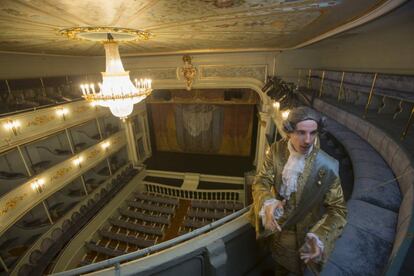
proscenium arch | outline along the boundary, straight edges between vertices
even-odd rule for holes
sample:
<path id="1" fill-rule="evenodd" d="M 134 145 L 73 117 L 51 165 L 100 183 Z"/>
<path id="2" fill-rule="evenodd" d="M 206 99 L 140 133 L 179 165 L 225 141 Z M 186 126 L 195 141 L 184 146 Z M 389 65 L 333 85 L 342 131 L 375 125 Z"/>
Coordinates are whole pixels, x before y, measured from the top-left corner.
<path id="1" fill-rule="evenodd" d="M 268 107 L 270 103 L 270 98 L 266 94 L 262 92 L 261 88 L 265 84 L 261 81 L 253 78 L 231 78 L 227 79 L 207 79 L 195 80 L 192 86 L 192 89 L 202 89 L 239 88 L 247 88 L 251 89 L 257 93 L 260 99 L 261 111 L 266 112 Z M 184 81 L 178 80 L 160 80 L 154 79 L 152 84 L 153 89 L 186 89 Z"/>

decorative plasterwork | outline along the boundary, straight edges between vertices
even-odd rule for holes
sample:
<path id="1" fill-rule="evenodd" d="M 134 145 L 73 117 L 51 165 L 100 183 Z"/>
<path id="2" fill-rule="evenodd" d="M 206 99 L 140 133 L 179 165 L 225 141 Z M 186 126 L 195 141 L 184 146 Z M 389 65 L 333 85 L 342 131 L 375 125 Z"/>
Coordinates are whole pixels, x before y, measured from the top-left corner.
<path id="1" fill-rule="evenodd" d="M 236 78 L 251 78 L 256 79 L 260 81 L 265 82 L 267 74 L 267 65 L 204 65 L 200 67 L 200 79 L 203 80 L 213 79 Z"/>
<path id="2" fill-rule="evenodd" d="M 111 34 L 114 40 L 119 41 L 126 41 L 147 40 L 151 37 L 151 33 L 145 31 L 128 28 L 116 27 L 74 27 L 60 30 L 59 33 L 64 36 L 70 39 L 86 40 L 95 41 L 103 41 L 107 40 L 107 34 Z"/>
<path id="3" fill-rule="evenodd" d="M 4 52 L 31 53 L 43 55 L 102 55 L 102 48 L 95 42 L 81 40 L 69 41 L 58 32 L 64 28 L 68 36 L 80 38 L 93 38 L 88 31 L 108 32 L 108 28 L 120 30 L 122 35 L 144 38 L 140 42 L 130 41 L 121 46 L 122 55 L 140 55 L 240 51 L 260 51 L 289 49 L 320 39 L 326 34 L 333 35 L 343 30 L 371 20 L 402 4 L 405 0 L 369 0 L 365 1 L 333 0 L 234 0 L 229 7 L 223 8 L 218 7 L 215 1 L 205 0 L 201 1 L 185 0 L 135 0 L 101 1 L 64 0 L 50 1 L 45 0 L 27 1 L 4 0 L 0 9 L 0 50 Z M 144 40 L 149 37 L 149 33 L 153 34 L 149 40 Z"/>
<path id="4" fill-rule="evenodd" d="M 3 207 L 0 211 L 0 216 L 7 214 L 10 211 L 15 208 L 19 201 L 22 201 L 27 195 L 27 193 L 22 194 L 24 195 L 16 196 L 5 203 Z"/>
<path id="5" fill-rule="evenodd" d="M 54 114 L 44 114 L 46 115 L 35 116 L 33 120 L 27 122 L 26 127 L 35 126 L 39 126 L 52 121 L 56 119 L 56 115 Z"/>
<path id="6" fill-rule="evenodd" d="M 130 73 L 132 80 L 135 76 L 139 76 L 141 78 L 150 78 L 154 80 L 176 80 L 178 79 L 177 74 L 177 68 L 175 67 L 172 67 L 168 68 L 154 68 L 136 69 L 132 69 Z"/>

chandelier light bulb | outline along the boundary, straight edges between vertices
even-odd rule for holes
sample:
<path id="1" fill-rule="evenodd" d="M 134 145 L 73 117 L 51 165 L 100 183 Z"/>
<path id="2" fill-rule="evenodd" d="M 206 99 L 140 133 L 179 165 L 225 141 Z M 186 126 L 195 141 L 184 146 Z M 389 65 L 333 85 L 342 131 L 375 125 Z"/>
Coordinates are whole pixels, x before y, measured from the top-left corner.
<path id="1" fill-rule="evenodd" d="M 84 98 L 88 101 L 93 102 L 97 105 L 108 107 L 113 115 L 122 119 L 126 119 L 133 111 L 134 104 L 138 103 L 145 99 L 152 91 L 152 81 L 149 79 L 135 79 L 135 85 L 130 81 L 129 72 L 124 70 L 120 57 L 117 43 L 112 40 L 109 40 L 104 44 L 106 57 L 106 71 L 102 73 L 102 83 L 98 83 L 99 92 L 95 91 L 95 86 L 93 83 L 89 84 L 83 84 L 80 86 Z"/>

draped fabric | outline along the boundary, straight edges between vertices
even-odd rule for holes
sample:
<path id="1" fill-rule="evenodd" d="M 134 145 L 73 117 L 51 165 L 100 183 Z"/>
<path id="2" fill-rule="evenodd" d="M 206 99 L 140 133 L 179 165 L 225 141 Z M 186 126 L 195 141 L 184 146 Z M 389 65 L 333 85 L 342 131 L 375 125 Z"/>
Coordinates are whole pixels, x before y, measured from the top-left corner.
<path id="1" fill-rule="evenodd" d="M 152 124 L 156 147 L 158 151 L 210 154 L 240 156 L 249 156 L 251 151 L 253 121 L 254 117 L 254 105 L 239 105 L 237 104 L 225 105 L 198 103 L 184 104 L 165 104 L 151 103 L 149 109 L 152 120 Z"/>
<path id="2" fill-rule="evenodd" d="M 216 153 L 220 148 L 223 130 L 223 107 L 215 105 L 203 104 L 177 104 L 175 110 L 176 127 L 177 141 L 180 148 L 186 152 L 211 153 Z"/>

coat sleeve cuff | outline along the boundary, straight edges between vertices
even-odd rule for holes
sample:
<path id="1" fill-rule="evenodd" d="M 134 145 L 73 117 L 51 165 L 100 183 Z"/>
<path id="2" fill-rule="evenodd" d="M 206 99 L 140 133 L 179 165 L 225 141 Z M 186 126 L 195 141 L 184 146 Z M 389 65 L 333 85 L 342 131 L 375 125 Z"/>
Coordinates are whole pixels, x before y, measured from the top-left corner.
<path id="1" fill-rule="evenodd" d="M 307 233 L 306 238 L 310 240 L 310 239 L 314 239 L 316 240 L 316 244 L 319 248 L 321 250 L 321 254 L 313 261 L 317 262 L 321 262 L 324 250 L 324 245 L 323 243 L 316 234 L 309 232 L 311 233 Z"/>
<path id="2" fill-rule="evenodd" d="M 269 199 L 265 200 L 259 212 L 259 215 L 262 221 L 262 225 L 265 226 L 266 222 L 265 209 L 267 206 L 275 204 L 279 202 L 280 201 L 274 198 Z"/>

